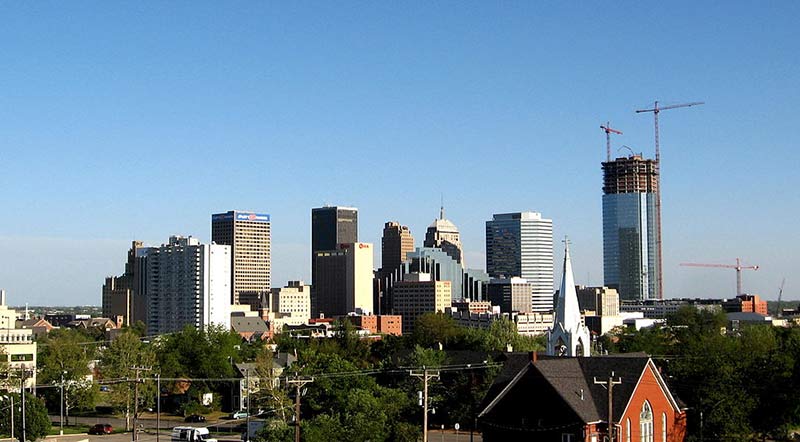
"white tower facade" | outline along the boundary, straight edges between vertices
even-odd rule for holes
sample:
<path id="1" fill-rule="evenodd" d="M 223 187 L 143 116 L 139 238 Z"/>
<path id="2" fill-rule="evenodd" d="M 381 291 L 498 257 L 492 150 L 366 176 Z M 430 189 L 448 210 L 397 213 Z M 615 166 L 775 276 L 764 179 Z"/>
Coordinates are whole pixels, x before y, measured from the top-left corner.
<path id="1" fill-rule="evenodd" d="M 582 321 L 577 297 L 569 252 L 568 240 L 566 242 L 565 253 L 562 279 L 556 308 L 553 327 L 548 331 L 547 354 L 554 356 L 567 356 L 572 357 L 579 356 L 586 357 L 590 356 L 590 332 Z"/>

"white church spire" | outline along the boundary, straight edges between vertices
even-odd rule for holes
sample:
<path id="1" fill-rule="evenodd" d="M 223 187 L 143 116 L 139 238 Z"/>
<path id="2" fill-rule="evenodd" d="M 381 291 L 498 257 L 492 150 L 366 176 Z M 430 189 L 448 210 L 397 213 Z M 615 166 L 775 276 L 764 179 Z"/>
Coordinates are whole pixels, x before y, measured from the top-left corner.
<path id="1" fill-rule="evenodd" d="M 553 326 L 548 332 L 547 350 L 549 355 L 560 356 L 590 356 L 590 334 L 588 328 L 581 322 L 581 315 L 576 292 L 569 250 L 569 241 L 565 238 L 565 250 L 563 271 Z"/>
<path id="2" fill-rule="evenodd" d="M 569 241 L 566 237 L 564 240 L 565 246 L 565 251 L 562 278 L 557 303 L 555 322 L 564 324 L 566 329 L 574 329 L 575 325 L 580 324 L 581 316 L 575 286 L 569 250 Z"/>

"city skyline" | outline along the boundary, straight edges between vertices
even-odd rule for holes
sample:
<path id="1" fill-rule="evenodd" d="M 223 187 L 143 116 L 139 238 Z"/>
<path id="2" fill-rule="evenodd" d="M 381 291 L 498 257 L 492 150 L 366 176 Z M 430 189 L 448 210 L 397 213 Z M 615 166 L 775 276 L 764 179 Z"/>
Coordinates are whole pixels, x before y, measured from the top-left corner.
<path id="1" fill-rule="evenodd" d="M 380 244 L 382 225 L 392 219 L 409 226 L 418 246 L 443 197 L 448 219 L 458 226 L 468 266 L 484 268 L 484 221 L 496 213 L 536 210 L 552 220 L 556 241 L 569 234 L 576 283 L 602 284 L 602 162 L 605 157 L 605 137 L 598 126 L 608 121 L 625 134 L 613 137 L 613 154 L 623 145 L 653 158 L 653 116 L 633 113 L 659 99 L 664 105 L 702 99 L 706 106 L 661 115 L 663 268 L 665 297 L 734 297 L 734 270 L 680 268 L 680 261 L 734 263 L 737 257 L 762 268 L 744 275 L 744 289 L 774 300 L 785 276 L 784 300 L 799 298 L 793 274 L 800 242 L 790 221 L 797 216 L 799 177 L 776 169 L 771 163 L 800 164 L 800 155 L 788 135 L 798 122 L 791 110 L 798 97 L 798 32 L 793 22 L 800 6 L 786 1 L 756 7 L 732 1 L 722 13 L 714 6 L 680 2 L 668 5 L 607 5 L 600 9 L 559 4 L 540 11 L 535 4 L 443 4 L 401 8 L 390 5 L 255 5 L 222 11 L 212 3 L 148 5 L 3 4 L 0 11 L 7 20 L 0 35 L 12 44 L 5 58 L 0 126 L 3 164 L 0 233 L 0 282 L 11 304 L 99 304 L 104 277 L 121 274 L 131 240 L 155 246 L 171 235 L 189 235 L 210 242 L 209 215 L 238 207 L 272 214 L 272 287 L 297 279 L 310 281 L 310 209 L 327 203 L 359 207 L 359 241 Z M 563 259 L 556 242 L 555 262 Z"/>

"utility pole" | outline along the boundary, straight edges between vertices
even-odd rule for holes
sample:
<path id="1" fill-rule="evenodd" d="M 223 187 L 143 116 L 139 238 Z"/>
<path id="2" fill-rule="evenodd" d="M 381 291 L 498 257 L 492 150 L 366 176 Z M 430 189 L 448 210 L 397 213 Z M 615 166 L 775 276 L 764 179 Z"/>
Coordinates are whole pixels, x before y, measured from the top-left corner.
<path id="1" fill-rule="evenodd" d="M 157 398 L 157 405 L 156 409 L 157 413 L 157 423 L 156 438 L 156 442 L 160 442 L 160 384 L 160 373 L 156 375 L 157 387 L 156 400 Z"/>
<path id="2" fill-rule="evenodd" d="M 246 400 L 247 398 L 246 407 L 246 433 L 245 442 L 250 442 L 250 425 L 249 427 L 250 419 L 250 391 L 251 393 L 249 374 L 249 368 L 245 368 L 246 380 L 246 391 L 247 395 Z"/>
<path id="3" fill-rule="evenodd" d="M 414 377 L 421 378 L 423 382 L 423 442 L 428 442 L 427 432 L 428 434 L 428 392 L 429 380 L 439 378 L 439 370 L 432 371 L 423 366 L 423 370 L 410 370 L 409 374 Z"/>
<path id="4" fill-rule="evenodd" d="M 60 391 L 61 395 L 60 408 L 60 435 L 63 436 L 64 418 L 64 373 L 62 370 L 61 376 Z"/>
<path id="5" fill-rule="evenodd" d="M 140 377 L 142 371 L 150 371 L 151 367 L 133 366 L 129 368 L 136 373 L 136 377 L 134 381 L 134 405 L 133 424 L 132 441 L 138 441 L 138 398 L 138 389 L 139 385 L 142 381 L 141 376 Z"/>
<path id="6" fill-rule="evenodd" d="M 21 371 L 21 404 L 22 432 L 22 437 L 21 441 L 24 442 L 26 441 L 26 424 L 25 401 L 25 386 L 24 388 L 26 378 L 27 370 L 23 368 Z"/>
<path id="7" fill-rule="evenodd" d="M 608 379 L 603 381 L 598 381 L 596 377 L 594 379 L 594 384 L 603 385 L 608 391 L 608 425 L 609 441 L 614 442 L 614 429 L 615 427 L 613 417 L 613 386 L 618 385 L 622 383 L 622 378 L 618 376 L 616 380 L 613 379 L 614 373 L 612 372 Z"/>
<path id="8" fill-rule="evenodd" d="M 294 384 L 296 389 L 295 408 L 295 442 L 300 442 L 300 410 L 301 392 L 301 388 L 305 385 L 309 383 L 314 383 L 314 377 L 299 377 L 296 372 L 293 379 L 286 379 L 287 384 Z"/>

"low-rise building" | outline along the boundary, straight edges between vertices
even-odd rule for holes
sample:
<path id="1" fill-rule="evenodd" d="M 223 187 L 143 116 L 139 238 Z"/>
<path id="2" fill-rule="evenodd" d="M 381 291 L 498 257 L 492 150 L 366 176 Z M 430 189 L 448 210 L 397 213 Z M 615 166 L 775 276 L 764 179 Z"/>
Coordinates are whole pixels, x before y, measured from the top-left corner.
<path id="1" fill-rule="evenodd" d="M 37 344 L 34 340 L 34 333 L 32 329 L 16 329 L 17 313 L 14 309 L 9 309 L 6 303 L 6 290 L 0 290 L 0 348 L 7 359 L 10 374 L 14 376 L 22 376 L 25 380 L 25 388 L 33 388 L 36 384 L 37 360 Z"/>
<path id="2" fill-rule="evenodd" d="M 723 302 L 723 307 L 727 313 L 733 313 L 738 312 L 747 313 L 757 313 L 763 315 L 768 315 L 767 301 L 761 299 L 759 295 L 755 294 L 742 294 L 731 300 Z"/>
<path id="3" fill-rule="evenodd" d="M 429 273 L 410 273 L 404 275 L 404 280 L 396 282 L 393 288 L 393 312 L 402 317 L 402 334 L 408 334 L 412 332 L 417 319 L 425 313 L 445 313 L 445 309 L 450 307 L 452 301 L 451 282 L 447 280 L 439 281 L 434 281 Z"/>
<path id="4" fill-rule="evenodd" d="M 474 313 L 466 311 L 451 310 L 450 315 L 458 325 L 465 327 L 484 329 L 488 329 L 494 321 L 504 318 L 514 322 L 517 328 L 518 334 L 528 336 L 536 336 L 545 334 L 553 325 L 554 317 L 553 312 L 543 313 L 522 313 L 516 312 L 506 313 L 502 313 L 498 310 L 491 312 Z"/>

